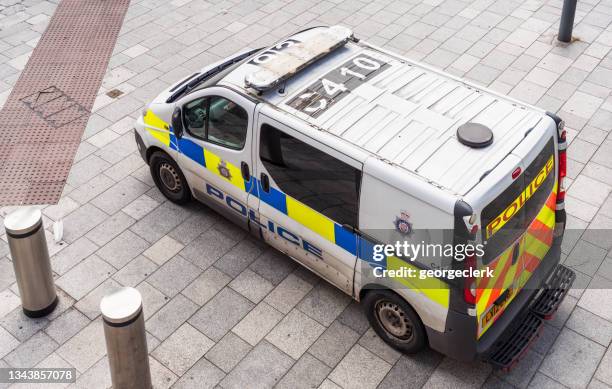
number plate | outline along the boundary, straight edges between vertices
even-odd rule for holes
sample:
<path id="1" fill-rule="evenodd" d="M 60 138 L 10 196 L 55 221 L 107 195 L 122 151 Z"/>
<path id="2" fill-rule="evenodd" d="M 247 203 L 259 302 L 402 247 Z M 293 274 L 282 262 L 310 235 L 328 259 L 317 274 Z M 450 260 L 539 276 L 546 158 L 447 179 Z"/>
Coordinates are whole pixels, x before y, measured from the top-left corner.
<path id="1" fill-rule="evenodd" d="M 380 59 L 364 54 L 360 54 L 355 57 L 345 62 L 316 81 L 300 92 L 286 104 L 291 107 L 312 117 L 316 118 L 359 86 L 369 81 L 376 75 L 390 67 L 388 63 Z"/>

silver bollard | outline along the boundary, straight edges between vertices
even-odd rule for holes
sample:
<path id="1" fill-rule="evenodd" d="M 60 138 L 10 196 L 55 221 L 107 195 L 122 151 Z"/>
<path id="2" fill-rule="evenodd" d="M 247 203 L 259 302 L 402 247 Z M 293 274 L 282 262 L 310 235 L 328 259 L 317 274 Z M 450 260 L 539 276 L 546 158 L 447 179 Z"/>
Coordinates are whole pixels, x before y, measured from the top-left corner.
<path id="1" fill-rule="evenodd" d="M 24 207 L 13 212 L 5 218 L 4 223 L 21 300 L 24 314 L 33 318 L 45 316 L 54 310 L 58 302 L 57 294 L 55 289 L 42 219 L 42 214 L 39 208 L 31 207 Z"/>
<path id="2" fill-rule="evenodd" d="M 105 337 L 113 387 L 119 389 L 129 388 L 134 389 L 152 389 L 151 379 L 142 305 L 142 297 L 136 289 L 129 287 L 124 287 L 103 297 L 100 303 L 100 308 L 103 317 Z"/>

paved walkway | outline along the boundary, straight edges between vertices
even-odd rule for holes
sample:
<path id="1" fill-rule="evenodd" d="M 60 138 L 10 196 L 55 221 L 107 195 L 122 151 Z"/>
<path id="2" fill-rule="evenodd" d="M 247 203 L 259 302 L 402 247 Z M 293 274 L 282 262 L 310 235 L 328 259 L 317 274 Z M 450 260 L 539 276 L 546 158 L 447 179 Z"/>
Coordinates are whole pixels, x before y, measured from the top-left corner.
<path id="1" fill-rule="evenodd" d="M 285 387 L 364 388 L 447 387 L 612 387 L 612 197 L 612 138 L 609 134 L 612 121 L 612 0 L 580 0 L 575 35 L 580 39 L 567 48 L 552 46 L 560 12 L 560 1 L 380 1 L 206 2 L 199 0 L 146 0 L 132 2 L 59 205 L 44 207 L 47 228 L 58 218 L 64 218 L 64 242 L 50 244 L 62 305 L 48 318 L 33 321 L 23 317 L 4 236 L 0 242 L 0 366 L 74 366 L 79 372 L 77 387 L 100 388 L 111 386 L 98 308 L 99 297 L 122 284 L 136 286 L 144 295 L 151 363 L 156 387 Z M 373 333 L 355 303 L 287 258 L 253 240 L 213 212 L 195 203 L 182 209 L 163 200 L 136 151 L 130 126 L 145 102 L 170 83 L 212 61 L 242 48 L 267 44 L 308 24 L 349 24 L 360 37 L 561 114 L 567 120 L 571 141 L 569 171 L 571 182 L 566 203 L 571 227 L 591 229 L 566 241 L 564 259 L 577 270 L 581 285 L 591 284 L 592 290 L 573 290 L 524 361 L 509 375 L 493 373 L 488 365 L 459 363 L 431 351 L 405 357 L 387 347 Z M 6 98 L 55 8 L 54 2 L 31 0 L 0 0 L 0 97 Z M 112 88 L 124 92 L 116 99 L 105 95 Z"/>

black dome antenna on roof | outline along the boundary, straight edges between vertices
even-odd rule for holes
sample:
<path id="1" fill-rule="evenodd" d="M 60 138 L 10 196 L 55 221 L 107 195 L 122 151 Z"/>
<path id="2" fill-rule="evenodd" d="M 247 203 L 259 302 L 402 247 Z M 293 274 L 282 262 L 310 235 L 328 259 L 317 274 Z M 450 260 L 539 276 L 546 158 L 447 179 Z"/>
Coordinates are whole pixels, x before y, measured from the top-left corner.
<path id="1" fill-rule="evenodd" d="M 458 127 L 456 135 L 459 142 L 469 147 L 476 148 L 483 148 L 493 144 L 493 134 L 492 130 L 483 124 L 471 122 L 468 122 Z"/>

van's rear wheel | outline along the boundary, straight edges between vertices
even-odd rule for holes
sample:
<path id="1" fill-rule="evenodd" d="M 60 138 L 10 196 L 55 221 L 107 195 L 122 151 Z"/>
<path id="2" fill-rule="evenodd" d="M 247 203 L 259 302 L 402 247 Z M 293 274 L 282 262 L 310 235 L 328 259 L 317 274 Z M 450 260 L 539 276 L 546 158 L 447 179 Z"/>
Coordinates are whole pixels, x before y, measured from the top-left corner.
<path id="1" fill-rule="evenodd" d="M 361 302 L 364 306 L 366 315 L 371 325 L 377 334 L 386 342 L 396 349 L 406 353 L 414 353 L 423 349 L 427 344 L 426 332 L 422 323 L 415 311 L 411 308 L 409 304 L 396 294 L 388 290 L 371 290 Z"/>
<path id="2" fill-rule="evenodd" d="M 191 201 L 191 194 L 185 178 L 182 172 L 174 160 L 165 153 L 158 151 L 152 154 L 149 161 L 150 170 L 154 181 L 156 185 L 163 195 L 171 201 L 178 204 L 183 204 Z"/>

